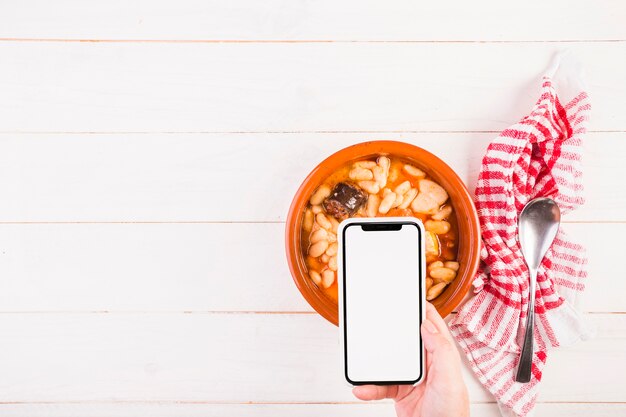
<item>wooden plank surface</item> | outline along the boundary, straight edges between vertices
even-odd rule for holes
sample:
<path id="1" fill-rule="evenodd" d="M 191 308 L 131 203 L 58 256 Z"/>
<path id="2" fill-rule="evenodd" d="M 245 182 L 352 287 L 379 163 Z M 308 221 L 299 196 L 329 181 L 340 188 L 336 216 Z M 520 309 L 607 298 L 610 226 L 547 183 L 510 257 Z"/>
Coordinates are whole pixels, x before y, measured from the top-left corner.
<path id="1" fill-rule="evenodd" d="M 588 247 L 590 277 L 581 303 L 587 319 L 597 328 L 597 338 L 553 353 L 547 363 L 536 416 L 626 415 L 626 399 L 619 370 L 625 368 L 626 324 L 625 282 L 614 269 L 624 247 L 626 194 L 624 190 L 626 33 L 622 0 L 527 2 L 519 8 L 491 0 L 467 3 L 395 1 L 281 1 L 150 0 L 93 2 L 25 0 L 0 3 L 0 252 L 0 416 L 233 416 L 394 415 L 391 403 L 364 404 L 354 400 L 340 376 L 336 329 L 312 312 L 292 284 L 283 255 L 283 222 L 292 196 L 304 176 L 325 156 L 349 144 L 372 139 L 399 139 L 422 146 L 443 157 L 472 189 L 486 145 L 497 132 L 525 115 L 537 96 L 540 77 L 555 52 L 568 47 L 585 66 L 593 110 L 585 151 L 586 207 L 565 217 L 564 229 Z M 474 416 L 499 416 L 493 401 L 465 368 Z"/>
<path id="2" fill-rule="evenodd" d="M 47 2 L 40 0 L 22 0 L 18 2 L 4 2 L 0 4 L 0 37 L 18 38 L 115 39 L 178 39 L 197 40 L 210 39 L 255 40 L 332 40 L 336 41 L 371 40 L 400 41 L 414 40 L 455 41 L 508 41 L 585 40 L 626 39 L 620 0 L 605 0 L 593 3 L 593 8 L 584 0 L 569 1 L 563 0 L 546 2 L 531 0 L 512 10 L 509 4 L 488 0 L 481 0 L 470 2 L 416 2 L 405 0 L 380 2 L 375 0 L 334 2 L 330 0 L 304 1 L 267 0 L 262 2 L 203 0 L 156 1 L 144 0 L 130 2 L 119 0 L 85 3 L 72 0 L 55 1 L 55 8 L 47 7 Z"/>
<path id="3" fill-rule="evenodd" d="M 485 149 L 497 133 L 397 133 L 375 134 L 350 133 L 252 134 L 152 134 L 0 135 L 0 195 L 11 195 L 0 206 L 0 222 L 205 221 L 285 221 L 293 196 L 301 182 L 316 165 L 333 152 L 355 143 L 377 139 L 401 140 L 420 146 L 438 155 L 454 169 L 473 192 Z M 568 221 L 626 221 L 626 188 L 608 180 L 607 173 L 613 178 L 625 178 L 626 133 L 590 133 L 585 140 L 584 164 L 586 205 L 564 217 Z"/>
<path id="4" fill-rule="evenodd" d="M 213 224 L 62 224 L 0 225 L 0 312 L 65 311 L 220 311 L 313 312 L 293 284 L 284 253 L 284 223 L 238 224 L 217 223 Z M 587 290 L 581 297 L 582 309 L 593 312 L 626 312 L 623 295 L 626 291 L 626 280 L 617 279 L 614 262 L 622 256 L 621 236 L 626 235 L 626 224 L 576 223 L 562 225 L 572 238 L 587 245 L 589 258 Z"/>
<path id="5" fill-rule="evenodd" d="M 164 402 L 152 403 L 135 403 L 129 402 L 115 403 L 109 402 L 77 403 L 11 404 L 0 405 L 0 412 L 4 417 L 32 416 L 63 417 L 83 417 L 87 415 L 94 417 L 104 417 L 117 416 L 126 417 L 142 415 L 153 417 L 221 417 L 225 416 L 240 417 L 320 417 L 348 416 L 371 417 L 391 417 L 396 415 L 390 401 L 382 401 L 374 403 L 324 404 L 291 404 L 281 403 L 259 404 L 233 404 Z M 539 403 L 536 408 L 536 416 L 565 417 L 587 417 L 591 415 L 606 417 L 622 417 L 626 411 L 626 404 L 588 403 Z M 473 403 L 470 408 L 470 415 L 481 417 L 501 417 L 495 403 Z"/>
<path id="6" fill-rule="evenodd" d="M 626 130 L 626 115 L 621 109 L 624 103 L 623 75 L 626 71 L 626 42 L 608 42 L 561 44 L 529 43 L 516 44 L 490 43 L 330 43 L 192 43 L 0 42 L 0 131 L 36 131 L 40 132 L 111 131 L 365 131 L 499 131 L 526 115 L 538 96 L 541 77 L 555 52 L 566 47 L 585 64 L 589 89 L 593 93 L 594 110 L 590 128 L 594 130 Z"/>
<path id="7" fill-rule="evenodd" d="M 350 388 L 341 378 L 338 329 L 316 316 L 306 315 L 152 313 L 148 314 L 113 313 L 103 314 L 16 314 L 0 313 L 0 332 L 3 336 L 3 354 L 0 358 L 0 375 L 12 375 L 0 380 L 0 402 L 93 401 L 151 401 L 168 400 L 212 402 L 354 402 Z M 605 376 L 626 366 L 626 314 L 591 314 L 586 317 L 597 329 L 597 337 L 558 352 L 549 358 L 541 390 L 541 402 L 619 402 L 623 400 L 623 387 Z M 493 400 L 465 368 L 464 373 L 473 402 L 489 402 Z M 585 384 L 580 384 L 580 375 L 585 375 Z"/>
<path id="8" fill-rule="evenodd" d="M 92 314 L 6 314 L 0 314 L 0 331 L 3 335 L 3 355 L 0 359 L 0 374 L 13 377 L 0 380 L 0 402 L 77 401 L 151 401 L 166 400 L 224 402 L 333 402 L 354 401 L 348 385 L 342 382 L 338 329 L 318 317 L 310 315 L 224 314 L 130 314 L 126 313 Z M 623 389 L 604 376 L 626 366 L 626 316 L 618 314 L 593 314 L 586 317 L 599 329 L 597 338 L 560 351 L 550 358 L 544 376 L 541 401 L 617 402 L 623 400 Z M 473 402 L 488 402 L 493 400 L 465 368 L 464 372 Z M 586 375 L 586 384 L 580 384 L 579 375 Z"/>

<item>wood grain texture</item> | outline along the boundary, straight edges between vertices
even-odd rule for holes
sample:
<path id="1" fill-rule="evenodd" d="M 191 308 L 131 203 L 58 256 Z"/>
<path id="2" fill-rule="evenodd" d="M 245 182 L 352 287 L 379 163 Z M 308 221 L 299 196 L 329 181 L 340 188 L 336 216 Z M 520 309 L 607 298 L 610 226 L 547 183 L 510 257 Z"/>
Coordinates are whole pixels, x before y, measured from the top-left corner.
<path id="1" fill-rule="evenodd" d="M 0 404 L 0 413 L 5 417 L 16 417 L 26 415 L 33 417 L 41 416 L 52 417 L 108 417 L 112 416 L 127 417 L 139 416 L 162 417 L 220 417 L 224 416 L 239 417 L 320 417 L 348 416 L 371 417 L 392 417 L 396 415 L 392 404 L 386 401 L 371 403 L 331 404 L 207 404 L 171 403 L 166 402 L 154 403 L 111 403 L 107 402 L 83 403 L 13 404 Z M 565 417 L 587 417 L 591 415 L 607 417 L 622 417 L 626 411 L 626 404 L 588 403 L 539 403 L 536 408 L 536 416 Z M 470 415 L 481 417 L 501 417 L 495 403 L 475 403 L 470 405 Z"/>
<path id="2" fill-rule="evenodd" d="M 289 274 L 284 253 L 283 224 L 214 224 L 134 225 L 107 224 L 103 225 L 42 225 L 0 226 L 0 239 L 8 239 L 1 243 L 0 273 L 3 277 L 0 301 L 3 311 L 77 311 L 129 310 L 140 311 L 312 311 L 298 292 Z"/>
<path id="3" fill-rule="evenodd" d="M 573 44 L 411 43 L 387 44 L 338 43 L 329 44 L 134 43 L 0 42 L 0 131 L 70 132 L 75 131 L 320 131 L 431 131 L 499 131 L 527 114 L 538 97 L 541 77 L 555 52 L 567 46 L 584 65 L 594 106 L 591 130 L 626 130 L 626 115 L 621 109 L 624 103 L 623 75 L 626 71 L 625 43 L 605 42 Z"/>
<path id="4" fill-rule="evenodd" d="M 241 315 L 164 313 L 160 314 L 6 314 L 0 314 L 0 332 L 3 336 L 3 354 L 0 358 L 0 402 L 93 401 L 131 401 L 288 402 L 353 402 L 350 387 L 342 381 L 338 332 L 336 327 L 313 315 Z M 550 357 L 544 373 L 541 402 L 618 402 L 623 400 L 623 387 L 607 379 L 605 375 L 626 366 L 626 315 L 594 314 L 586 316 L 599 330 L 596 338 L 558 352 Z M 473 402 L 491 402 L 490 396 L 464 368 L 464 374 Z M 585 384 L 580 384 L 580 375 L 585 375 Z"/>
<path id="5" fill-rule="evenodd" d="M 57 1 L 54 8 L 47 7 L 47 2 L 39 0 L 0 3 L 0 37 L 23 38 L 111 39 L 266 40 L 312 40 L 459 41 L 522 41 L 626 39 L 621 3 L 617 0 L 605 0 L 592 4 L 581 0 L 544 2 L 537 0 L 525 1 L 523 7 L 513 7 L 508 4 L 491 0 L 468 2 L 415 2 L 406 0 L 379 2 L 374 0 L 334 2 L 330 0 L 306 1 L 271 0 L 260 2 L 233 0 L 226 2 L 215 0 L 150 1 L 146 0 L 129 2 L 118 0 L 85 3 L 72 0 Z"/>
<path id="6" fill-rule="evenodd" d="M 311 311 L 293 285 L 283 256 L 283 227 L 288 205 L 301 180 L 325 156 L 349 144 L 372 139 L 397 139 L 414 143 L 438 154 L 473 188 L 485 147 L 496 133 L 525 115 L 537 97 L 540 77 L 555 52 L 568 47 L 583 62 L 594 107 L 585 150 L 586 207 L 566 217 L 565 230 L 588 247 L 590 275 L 580 304 L 599 333 L 595 339 L 553 353 L 548 360 L 536 416 L 626 415 L 626 400 L 620 370 L 625 368 L 626 324 L 625 282 L 616 271 L 626 227 L 624 176 L 626 30 L 622 0 L 526 1 L 520 8 L 492 0 L 470 2 L 358 1 L 137 0 L 96 2 L 25 0 L 0 3 L 0 236 L 0 415 L 5 416 L 348 416 L 394 415 L 391 403 L 363 404 L 355 400 L 341 380 L 336 329 Z M 464 374 L 471 392 L 472 416 L 498 417 L 497 407 L 465 367 Z"/>
<path id="7" fill-rule="evenodd" d="M 484 152 L 496 133 L 390 133 L 384 134 L 338 133 L 298 134 L 182 134 L 28 135 L 0 134 L 0 195 L 12 196 L 0 205 L 0 222 L 28 222 L 185 221 L 273 222 L 285 220 L 292 198 L 301 182 L 316 165 L 333 152 L 355 143 L 377 139 L 402 140 L 422 147 L 438 155 L 454 169 L 473 192 Z M 626 189 L 607 179 L 607 171 L 614 178 L 626 177 L 626 165 L 622 162 L 626 151 L 626 133 L 590 133 L 585 141 L 584 168 L 587 203 L 582 208 L 565 216 L 565 221 L 626 221 Z"/>
<path id="8" fill-rule="evenodd" d="M 284 224 L 38 224 L 34 225 L 0 225 L 0 312 L 65 311 L 174 311 L 313 312 L 293 284 L 284 253 Z M 576 240 L 587 244 L 589 260 L 589 277 L 586 282 L 587 288 L 580 301 L 585 312 L 626 312 L 623 295 L 626 291 L 626 280 L 615 279 L 614 261 L 622 256 L 621 236 L 626 235 L 626 224 L 565 224 L 564 229 Z"/>

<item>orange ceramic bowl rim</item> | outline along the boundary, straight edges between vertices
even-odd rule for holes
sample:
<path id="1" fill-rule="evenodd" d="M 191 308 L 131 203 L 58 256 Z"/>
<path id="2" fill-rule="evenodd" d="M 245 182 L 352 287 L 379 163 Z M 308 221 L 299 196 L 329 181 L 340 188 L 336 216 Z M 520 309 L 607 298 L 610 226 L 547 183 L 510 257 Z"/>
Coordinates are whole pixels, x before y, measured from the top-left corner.
<path id="1" fill-rule="evenodd" d="M 478 216 L 471 196 L 463 182 L 449 166 L 435 155 L 417 146 L 403 142 L 382 140 L 364 142 L 349 146 L 334 153 L 317 165 L 304 180 L 294 196 L 286 219 L 285 236 L 285 247 L 289 268 L 295 284 L 306 301 L 322 316 L 333 324 L 338 325 L 338 305 L 325 295 L 309 278 L 302 251 L 300 233 L 304 210 L 313 191 L 330 175 L 337 169 L 352 161 L 365 159 L 380 155 L 389 155 L 407 160 L 424 171 L 448 192 L 458 222 L 458 252 L 457 259 L 461 264 L 456 278 L 439 297 L 432 302 L 443 318 L 453 311 L 461 302 L 469 290 L 478 269 L 481 240 Z"/>

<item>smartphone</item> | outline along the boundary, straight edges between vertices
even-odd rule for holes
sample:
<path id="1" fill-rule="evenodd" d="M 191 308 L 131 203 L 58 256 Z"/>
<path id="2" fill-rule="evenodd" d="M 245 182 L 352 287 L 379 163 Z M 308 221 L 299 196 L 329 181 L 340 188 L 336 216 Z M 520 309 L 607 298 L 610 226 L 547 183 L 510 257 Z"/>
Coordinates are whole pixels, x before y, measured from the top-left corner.
<path id="1" fill-rule="evenodd" d="M 338 231 L 339 250 L 338 255 L 339 317 L 343 349 L 343 361 L 345 378 L 352 385 L 374 384 L 378 385 L 417 384 L 423 380 L 425 372 L 424 361 L 424 350 L 420 330 L 425 311 L 425 265 L 424 228 L 420 220 L 410 217 L 390 217 L 386 218 L 352 218 L 341 222 Z"/>

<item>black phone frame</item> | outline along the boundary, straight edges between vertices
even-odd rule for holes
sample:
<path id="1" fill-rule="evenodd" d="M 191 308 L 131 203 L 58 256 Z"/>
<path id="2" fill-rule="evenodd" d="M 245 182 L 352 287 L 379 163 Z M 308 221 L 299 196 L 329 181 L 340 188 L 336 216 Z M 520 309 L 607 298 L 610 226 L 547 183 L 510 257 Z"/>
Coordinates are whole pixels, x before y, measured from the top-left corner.
<path id="1" fill-rule="evenodd" d="M 342 266 L 343 304 L 343 336 L 344 374 L 347 381 L 351 384 L 356 386 L 361 385 L 413 385 L 421 381 L 424 375 L 424 365 L 425 367 L 423 340 L 420 329 L 418 329 L 420 350 L 421 355 L 419 376 L 415 380 L 403 381 L 354 381 L 349 378 L 348 373 L 347 338 L 346 278 L 345 261 L 344 261 Z M 406 221 L 386 221 L 383 217 L 380 221 L 358 222 L 351 223 L 342 229 L 342 240 L 344 244 L 342 247 L 342 257 L 345 260 L 345 235 L 347 229 L 354 226 L 359 226 L 365 231 L 374 231 L 401 230 L 403 225 L 408 225 L 416 227 L 420 244 L 420 253 L 424 247 L 421 243 L 425 237 L 422 234 L 422 230 L 416 222 L 408 220 Z M 420 304 L 424 300 L 422 291 L 423 290 L 424 273 L 420 259 L 419 277 L 419 292 Z M 423 311 L 424 309 L 422 305 L 418 310 L 420 328 L 423 321 Z M 425 254 L 421 253 L 420 258 Z"/>

